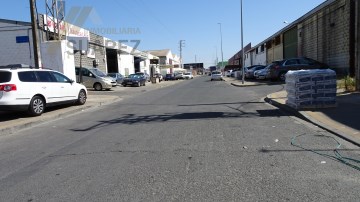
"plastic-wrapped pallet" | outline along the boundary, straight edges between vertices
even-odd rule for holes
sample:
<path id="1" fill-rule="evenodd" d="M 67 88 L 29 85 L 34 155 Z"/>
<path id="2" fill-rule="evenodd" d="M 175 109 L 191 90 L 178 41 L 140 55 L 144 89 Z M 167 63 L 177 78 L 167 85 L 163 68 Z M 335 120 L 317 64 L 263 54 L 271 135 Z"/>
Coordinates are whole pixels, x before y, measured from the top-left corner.
<path id="1" fill-rule="evenodd" d="M 314 70 L 307 70 L 289 71 L 286 75 L 286 90 L 288 95 L 286 103 L 290 106 L 297 109 L 316 108 L 332 107 L 336 106 L 336 74 L 333 70 L 327 69 L 316 69 Z"/>

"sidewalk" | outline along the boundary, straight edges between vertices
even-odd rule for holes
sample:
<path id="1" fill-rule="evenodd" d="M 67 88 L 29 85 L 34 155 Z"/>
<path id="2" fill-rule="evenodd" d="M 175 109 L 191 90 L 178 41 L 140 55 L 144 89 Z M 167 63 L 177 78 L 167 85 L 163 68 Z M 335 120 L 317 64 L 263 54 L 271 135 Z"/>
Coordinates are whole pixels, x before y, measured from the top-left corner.
<path id="1" fill-rule="evenodd" d="M 120 97 L 113 95 L 100 95 L 92 96 L 90 95 L 87 100 L 87 102 L 83 105 L 78 106 L 74 106 L 70 105 L 69 107 L 53 108 L 40 116 L 36 117 L 28 117 L 25 112 L 20 114 L 11 112 L 0 112 L 0 117 L 6 117 L 4 121 L 0 119 L 1 124 L 0 125 L 0 135 L 7 135 L 15 132 L 19 130 L 27 128 L 41 124 L 43 122 L 47 122 L 47 121 L 62 117 L 79 112 L 92 108 L 104 105 L 118 101 L 122 100 Z"/>
<path id="2" fill-rule="evenodd" d="M 287 99 L 287 95 L 286 91 L 277 92 L 267 95 L 265 101 L 275 106 L 295 115 L 296 116 L 314 124 L 355 144 L 360 146 L 360 123 L 359 119 L 360 111 L 360 92 L 346 93 L 338 89 L 337 98 L 337 107 L 333 108 L 329 108 L 305 110 L 297 110 L 285 104 Z M 236 78 L 230 77 L 224 77 L 224 80 L 234 86 L 241 87 L 245 87 L 266 85 L 270 85 L 269 82 L 256 80 L 257 81 L 246 81 L 242 85 L 242 81 Z M 270 83 L 274 85 L 278 85 L 280 83 L 274 82 Z"/>
<path id="3" fill-rule="evenodd" d="M 230 83 L 232 85 L 238 87 L 249 87 L 254 86 L 269 85 L 269 82 L 260 80 L 255 80 L 251 81 L 247 80 L 243 84 L 241 79 L 233 78 L 235 77 L 227 77 L 225 76 L 223 77 L 225 81 Z M 273 85 L 278 84 L 277 82 L 272 82 L 271 84 Z"/>
<path id="4" fill-rule="evenodd" d="M 18 113 L 10 112 L 0 111 L 0 135 L 8 135 L 16 132 L 20 130 L 35 126 L 40 124 L 46 122 L 71 115 L 85 110 L 89 110 L 97 107 L 113 103 L 122 100 L 120 94 L 113 94 L 110 92 L 107 94 L 101 95 L 91 90 L 88 90 L 88 95 L 87 102 L 83 105 L 74 105 L 54 107 L 50 108 L 44 113 L 40 116 L 36 117 L 30 117 L 24 112 L 16 112 Z M 180 79 L 179 81 L 163 82 L 155 84 L 147 83 L 147 87 L 154 85 L 151 89 L 147 88 L 147 90 L 152 90 L 172 85 L 174 85 L 182 81 Z M 119 86 L 115 88 L 114 87 L 114 91 L 124 91 L 131 88 L 129 87 L 127 88 Z"/>
<path id="5" fill-rule="evenodd" d="M 328 131 L 333 133 L 359 146 L 360 146 L 360 123 L 359 119 L 360 111 L 360 92 L 347 93 L 343 93 L 338 91 L 337 98 L 337 102 L 338 106 L 333 108 L 326 108 L 311 110 L 296 110 L 285 104 L 287 97 L 286 91 L 281 91 L 268 95 L 264 100 L 277 107 L 285 110 Z"/>

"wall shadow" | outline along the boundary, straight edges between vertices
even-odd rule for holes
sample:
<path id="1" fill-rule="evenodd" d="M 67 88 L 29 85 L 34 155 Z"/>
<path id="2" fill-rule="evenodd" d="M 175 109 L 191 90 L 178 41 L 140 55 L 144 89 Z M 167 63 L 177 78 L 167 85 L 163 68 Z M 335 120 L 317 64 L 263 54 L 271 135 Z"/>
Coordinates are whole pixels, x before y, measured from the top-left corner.
<path id="1" fill-rule="evenodd" d="M 179 121 L 205 120 L 216 119 L 224 119 L 243 118 L 266 117 L 274 116 L 279 117 L 284 115 L 280 110 L 276 109 L 272 110 L 258 110 L 255 112 L 247 112 L 239 110 L 235 113 L 229 112 L 204 112 L 184 113 L 172 114 L 150 115 L 146 115 L 138 116 L 135 114 L 127 114 L 119 118 L 108 120 L 101 121 L 89 127 L 85 128 L 77 128 L 71 129 L 71 131 L 78 132 L 82 132 L 89 131 L 100 128 L 107 127 L 113 125 L 123 124 L 128 125 L 144 124 L 153 123 L 159 123 Z"/>

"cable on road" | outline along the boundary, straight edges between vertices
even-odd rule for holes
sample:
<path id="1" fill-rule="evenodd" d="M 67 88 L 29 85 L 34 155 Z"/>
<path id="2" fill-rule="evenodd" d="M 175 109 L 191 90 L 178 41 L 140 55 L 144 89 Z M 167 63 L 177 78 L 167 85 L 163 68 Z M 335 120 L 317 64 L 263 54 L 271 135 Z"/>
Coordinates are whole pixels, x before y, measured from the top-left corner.
<path id="1" fill-rule="evenodd" d="M 306 134 L 300 134 L 302 135 L 298 135 L 292 138 L 291 142 L 291 146 L 292 145 L 307 151 L 310 151 L 319 155 L 338 161 L 359 171 L 360 171 L 360 160 L 343 156 L 341 154 L 339 151 L 342 144 L 333 137 L 325 135 L 314 135 L 312 136 L 327 138 L 334 140 L 337 145 L 335 149 L 333 150 L 334 154 L 332 155 L 328 155 L 330 154 L 323 153 L 318 150 L 314 149 L 310 149 L 306 148 L 301 145 L 296 143 L 296 139 L 302 136 L 308 135 Z"/>

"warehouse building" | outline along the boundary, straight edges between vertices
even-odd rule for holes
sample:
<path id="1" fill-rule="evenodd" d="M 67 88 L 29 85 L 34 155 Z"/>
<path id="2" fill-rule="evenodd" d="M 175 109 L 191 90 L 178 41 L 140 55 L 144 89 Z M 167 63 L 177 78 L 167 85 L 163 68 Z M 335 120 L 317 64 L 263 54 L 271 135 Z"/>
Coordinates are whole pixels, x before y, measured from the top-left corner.
<path id="1" fill-rule="evenodd" d="M 245 63 L 248 66 L 258 64 L 268 64 L 275 60 L 279 60 L 294 57 L 308 57 L 326 63 L 340 75 L 349 75 L 357 78 L 357 84 L 359 90 L 360 66 L 359 56 L 360 54 L 360 2 L 355 0 L 327 0 L 306 14 L 284 28 L 245 52 L 246 56 Z M 235 53 L 234 57 L 238 56 Z"/>

